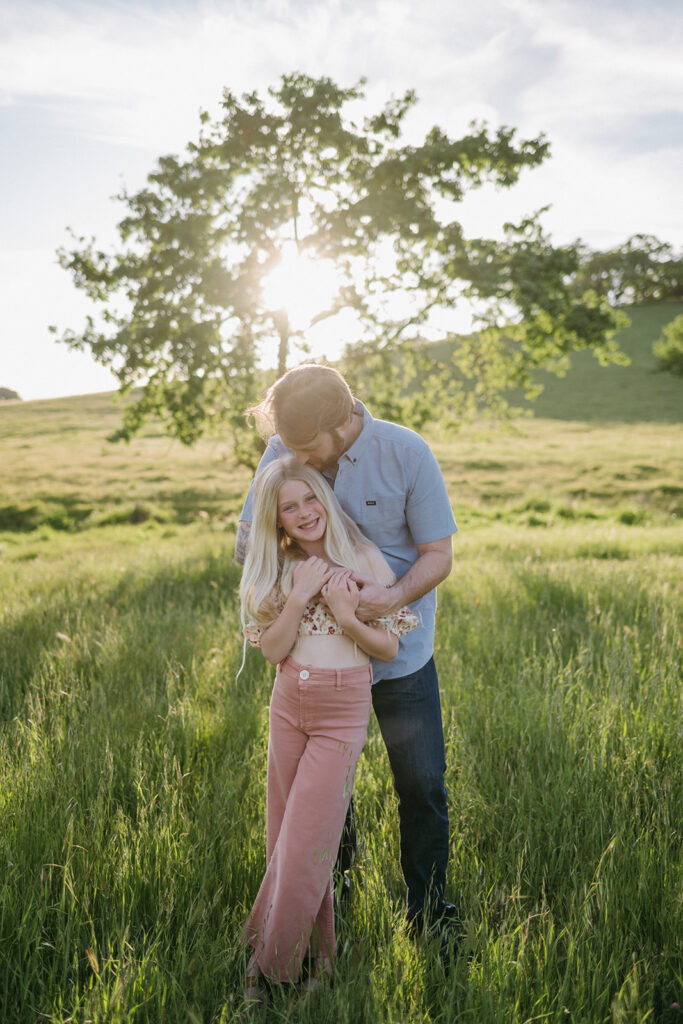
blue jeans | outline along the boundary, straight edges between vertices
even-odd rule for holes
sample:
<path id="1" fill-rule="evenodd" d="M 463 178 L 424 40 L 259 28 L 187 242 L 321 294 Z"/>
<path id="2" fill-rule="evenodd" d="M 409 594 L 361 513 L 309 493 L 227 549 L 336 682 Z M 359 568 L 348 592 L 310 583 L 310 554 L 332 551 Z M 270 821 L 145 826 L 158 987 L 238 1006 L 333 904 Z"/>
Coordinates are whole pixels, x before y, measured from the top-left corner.
<path id="1" fill-rule="evenodd" d="M 372 686 L 373 706 L 388 753 L 398 800 L 401 864 L 407 887 L 407 920 L 421 924 L 425 913 L 428 921 L 439 915 L 443 902 L 449 846 L 449 822 L 445 781 L 445 749 L 437 673 L 433 657 L 420 670 L 402 677 L 380 681 Z"/>

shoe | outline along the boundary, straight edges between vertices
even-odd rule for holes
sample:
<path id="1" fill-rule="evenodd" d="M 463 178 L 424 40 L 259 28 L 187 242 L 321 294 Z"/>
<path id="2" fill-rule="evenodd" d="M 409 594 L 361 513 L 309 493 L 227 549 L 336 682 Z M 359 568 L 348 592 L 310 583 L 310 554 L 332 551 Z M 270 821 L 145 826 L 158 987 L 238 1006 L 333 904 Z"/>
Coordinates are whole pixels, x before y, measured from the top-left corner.
<path id="1" fill-rule="evenodd" d="M 245 987 L 244 992 L 245 1002 L 250 1006 L 263 1006 L 266 1002 L 266 991 L 263 976 L 259 973 L 248 974 L 245 980 Z"/>
<path id="2" fill-rule="evenodd" d="M 426 908 L 426 912 L 421 910 L 411 916 L 407 916 L 408 931 L 412 938 L 416 938 L 420 935 L 449 932 L 460 925 L 457 909 L 455 905 L 442 899 L 436 906 Z"/>
<path id="3" fill-rule="evenodd" d="M 425 940 L 431 945 L 430 939 L 438 949 L 438 956 L 447 974 L 452 961 L 457 956 L 462 930 L 462 925 L 456 906 L 451 903 L 442 900 L 427 917 L 422 911 L 408 919 L 408 931 L 411 938 L 415 941 Z"/>
<path id="4" fill-rule="evenodd" d="M 311 962 L 307 976 L 299 984 L 298 989 L 300 993 L 311 993 L 317 991 L 321 986 L 324 979 L 332 977 L 332 968 L 330 960 L 326 958 L 317 958 Z"/>
<path id="5" fill-rule="evenodd" d="M 461 924 L 456 906 L 446 901 L 442 901 L 440 908 L 440 912 L 436 918 L 434 924 L 437 929 L 441 934 L 448 933 L 452 933 L 454 930 L 459 929 Z"/>

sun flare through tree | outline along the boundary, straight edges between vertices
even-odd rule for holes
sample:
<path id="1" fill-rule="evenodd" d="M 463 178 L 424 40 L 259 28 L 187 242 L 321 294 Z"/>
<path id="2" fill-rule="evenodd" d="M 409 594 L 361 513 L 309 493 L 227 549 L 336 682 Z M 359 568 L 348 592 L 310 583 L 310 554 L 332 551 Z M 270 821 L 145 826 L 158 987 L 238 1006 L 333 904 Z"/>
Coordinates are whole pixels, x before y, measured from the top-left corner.
<path id="1" fill-rule="evenodd" d="M 306 357 L 317 358 L 325 354 L 324 348 L 325 340 L 316 345 L 315 327 L 322 322 L 321 311 L 332 309 L 339 300 L 339 295 L 342 284 L 338 271 L 332 260 L 314 258 L 301 251 L 295 240 L 286 240 L 283 245 L 277 265 L 263 278 L 262 291 L 265 304 L 272 312 L 279 335 L 277 348 L 264 344 L 261 356 L 264 366 L 278 366 L 278 370 L 284 369 L 290 338 Z"/>
<path id="2" fill-rule="evenodd" d="M 404 118 L 417 99 L 412 92 L 388 101 L 379 112 L 354 120 L 364 105 L 364 82 L 342 89 L 329 79 L 290 74 L 263 99 L 255 92 L 239 97 L 225 89 L 218 121 L 202 114 L 199 140 L 188 145 L 185 157 L 163 156 L 141 192 L 119 195 L 129 212 L 119 224 L 120 252 L 106 253 L 80 237 L 71 251 L 59 251 L 60 263 L 101 311 L 79 332 L 66 330 L 60 340 L 75 348 L 89 348 L 96 360 L 112 368 L 124 392 L 139 388 L 137 401 L 127 404 L 121 437 L 129 439 L 149 416 L 159 416 L 185 444 L 227 423 L 232 432 L 236 459 L 253 465 L 254 441 L 245 431 L 242 411 L 255 402 L 263 382 L 253 370 L 270 362 L 275 344 L 281 373 L 296 346 L 308 358 L 325 354 L 325 324 L 336 322 L 336 336 L 350 345 L 352 371 L 362 372 L 364 392 L 380 416 L 398 412 L 403 422 L 416 424 L 425 410 L 445 409 L 454 423 L 480 407 L 504 409 L 506 388 L 529 388 L 533 368 L 577 348 L 591 348 L 603 359 L 614 358 L 613 333 L 617 320 L 606 298 L 571 288 L 579 262 L 578 246 L 553 247 L 542 231 L 536 213 L 518 225 L 506 225 L 504 241 L 465 238 L 456 213 L 465 193 L 488 182 L 507 189 L 549 155 L 546 138 L 517 139 L 515 129 L 474 124 L 457 140 L 437 126 L 418 145 L 403 142 Z M 450 361 L 429 367 L 423 359 L 420 395 L 410 396 L 401 372 L 415 373 L 407 358 L 398 363 L 392 354 L 413 352 L 427 340 L 458 342 Z M 456 334 L 459 311 L 476 299 L 482 331 L 467 341 Z"/>

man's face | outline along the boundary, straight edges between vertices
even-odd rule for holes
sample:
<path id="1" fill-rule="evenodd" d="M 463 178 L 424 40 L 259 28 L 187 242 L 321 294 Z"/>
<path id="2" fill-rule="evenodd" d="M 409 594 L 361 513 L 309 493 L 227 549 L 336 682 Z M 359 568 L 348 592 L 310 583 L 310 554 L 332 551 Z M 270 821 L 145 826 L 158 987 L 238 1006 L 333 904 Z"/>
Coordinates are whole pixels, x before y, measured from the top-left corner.
<path id="1" fill-rule="evenodd" d="M 308 464 L 320 472 L 334 470 L 341 454 L 345 451 L 346 443 L 339 430 L 321 432 L 310 442 L 306 445 L 297 447 L 281 437 L 284 444 L 291 449 L 297 462 L 301 464 Z"/>

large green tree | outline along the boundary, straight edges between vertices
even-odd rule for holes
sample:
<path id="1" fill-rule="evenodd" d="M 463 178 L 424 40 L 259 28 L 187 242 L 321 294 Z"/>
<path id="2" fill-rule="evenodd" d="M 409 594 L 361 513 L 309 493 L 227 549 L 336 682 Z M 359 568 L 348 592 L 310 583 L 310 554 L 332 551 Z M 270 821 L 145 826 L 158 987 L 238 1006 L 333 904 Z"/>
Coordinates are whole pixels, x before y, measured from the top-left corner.
<path id="1" fill-rule="evenodd" d="M 407 142 L 406 118 L 416 99 L 412 92 L 391 100 L 375 114 L 364 114 L 364 82 L 342 89 L 329 79 L 291 74 L 263 97 L 224 91 L 218 120 L 202 114 L 198 140 L 189 144 L 184 157 L 164 156 L 141 191 L 119 195 L 128 212 L 119 224 L 120 248 L 107 253 L 82 237 L 59 253 L 60 263 L 100 309 L 80 332 L 66 331 L 60 339 L 73 347 L 90 349 L 96 360 L 113 368 L 124 393 L 136 387 L 137 401 L 127 403 L 121 436 L 129 438 L 150 415 L 164 417 L 172 434 L 188 444 L 215 425 L 231 425 L 238 460 L 253 462 L 253 438 L 244 429 L 242 412 L 260 392 L 264 380 L 255 370 L 263 346 L 273 337 L 279 341 L 279 371 L 283 370 L 294 332 L 285 305 L 273 305 L 264 286 L 288 243 L 317 261 L 330 260 L 336 268 L 338 288 L 311 318 L 318 324 L 345 311 L 343 334 L 352 343 L 345 366 L 349 375 L 378 411 L 418 424 L 440 409 L 456 419 L 468 410 L 502 408 L 508 387 L 530 387 L 533 367 L 562 359 L 574 348 L 591 347 L 601 359 L 614 358 L 615 313 L 604 298 L 574 288 L 580 260 L 578 246 L 555 247 L 543 233 L 536 214 L 518 226 L 506 225 L 504 240 L 466 239 L 456 214 L 467 192 L 488 182 L 504 189 L 514 185 L 523 169 L 538 166 L 550 150 L 544 136 L 520 141 L 513 129 L 473 124 L 463 138 L 453 139 L 436 126 L 417 142 Z M 475 337 L 455 339 L 454 310 L 474 301 L 482 328 Z M 454 341 L 445 359 L 424 339 Z"/>

